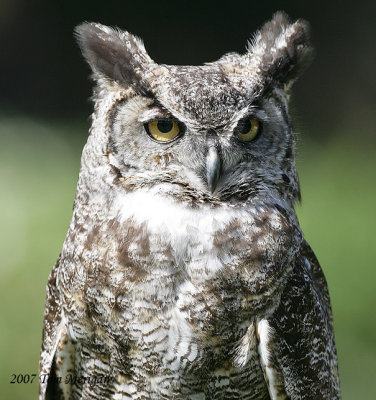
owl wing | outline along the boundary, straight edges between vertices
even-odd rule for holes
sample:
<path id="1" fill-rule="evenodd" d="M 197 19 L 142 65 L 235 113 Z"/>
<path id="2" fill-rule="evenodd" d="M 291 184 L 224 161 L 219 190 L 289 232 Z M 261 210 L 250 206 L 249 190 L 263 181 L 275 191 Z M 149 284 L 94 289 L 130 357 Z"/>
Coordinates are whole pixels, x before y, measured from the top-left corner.
<path id="1" fill-rule="evenodd" d="M 268 318 L 258 321 L 257 326 L 260 360 L 272 400 L 279 399 L 340 399 L 339 383 L 336 352 L 331 309 L 328 290 L 324 275 L 316 258 L 308 243 L 304 242 L 299 255 L 295 263 L 293 272 L 282 294 L 280 305 Z"/>
<path id="2" fill-rule="evenodd" d="M 65 384 L 59 385 L 59 370 L 63 365 L 63 357 L 56 358 L 56 354 L 62 354 L 71 352 L 72 348 L 69 344 L 67 337 L 60 299 L 56 283 L 56 277 L 59 264 L 59 259 L 51 272 L 48 279 L 47 288 L 46 303 L 44 315 L 44 322 L 42 338 L 42 346 L 39 370 L 40 375 L 39 400 L 52 399 L 69 399 L 67 391 L 70 390 L 70 385 Z M 65 358 L 71 358 L 71 355 Z"/>

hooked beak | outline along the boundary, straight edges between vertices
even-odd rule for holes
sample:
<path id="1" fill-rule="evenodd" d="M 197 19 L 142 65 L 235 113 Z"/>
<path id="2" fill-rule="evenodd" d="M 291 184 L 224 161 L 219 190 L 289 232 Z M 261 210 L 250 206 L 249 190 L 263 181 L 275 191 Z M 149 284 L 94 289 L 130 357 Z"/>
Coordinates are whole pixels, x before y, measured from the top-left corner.
<path id="1" fill-rule="evenodd" d="M 213 144 L 209 144 L 206 160 L 206 176 L 209 190 L 213 193 L 217 185 L 220 176 L 221 168 L 221 164 L 222 164 L 220 155 L 217 146 Z"/>

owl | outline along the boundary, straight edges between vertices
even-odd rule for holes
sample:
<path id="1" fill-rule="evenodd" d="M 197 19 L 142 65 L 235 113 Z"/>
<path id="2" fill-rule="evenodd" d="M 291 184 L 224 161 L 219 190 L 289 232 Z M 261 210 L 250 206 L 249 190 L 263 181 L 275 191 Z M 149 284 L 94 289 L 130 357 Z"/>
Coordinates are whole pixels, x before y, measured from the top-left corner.
<path id="1" fill-rule="evenodd" d="M 299 183 L 295 164 L 294 139 L 288 108 L 291 86 L 309 60 L 311 53 L 308 24 L 301 20 L 292 23 L 284 13 L 279 12 L 255 34 L 244 54 L 230 53 L 215 61 L 199 66 L 182 66 L 158 64 L 149 57 L 140 39 L 126 32 L 96 23 L 82 23 L 75 31 L 82 52 L 92 70 L 95 83 L 92 125 L 83 153 L 72 219 L 61 253 L 48 279 L 40 368 L 40 399 L 175 399 L 194 400 L 341 399 L 330 301 L 326 281 L 317 259 L 303 236 L 294 208 L 300 197 Z"/>

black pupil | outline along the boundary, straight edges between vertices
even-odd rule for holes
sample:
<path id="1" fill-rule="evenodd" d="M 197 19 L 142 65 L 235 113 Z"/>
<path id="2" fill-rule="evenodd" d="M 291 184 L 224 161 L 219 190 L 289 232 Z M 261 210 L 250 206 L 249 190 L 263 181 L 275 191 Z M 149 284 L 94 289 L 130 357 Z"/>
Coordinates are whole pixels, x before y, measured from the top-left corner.
<path id="1" fill-rule="evenodd" d="M 248 119 L 246 120 L 239 121 L 237 129 L 241 134 L 245 134 L 249 132 L 251 130 L 252 124 L 250 120 Z"/>
<path id="2" fill-rule="evenodd" d="M 167 133 L 172 130 L 173 126 L 173 122 L 170 120 L 159 120 L 157 126 L 159 131 L 163 133 Z"/>

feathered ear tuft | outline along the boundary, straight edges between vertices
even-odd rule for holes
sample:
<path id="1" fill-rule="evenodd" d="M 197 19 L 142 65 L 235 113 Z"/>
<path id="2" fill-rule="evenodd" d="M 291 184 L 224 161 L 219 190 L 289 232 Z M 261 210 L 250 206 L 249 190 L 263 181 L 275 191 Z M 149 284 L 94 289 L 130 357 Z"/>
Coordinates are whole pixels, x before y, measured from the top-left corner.
<path id="1" fill-rule="evenodd" d="M 141 40 L 127 32 L 96 23 L 82 23 L 76 27 L 74 33 L 83 54 L 93 72 L 94 78 L 98 81 L 114 81 L 124 87 L 132 87 L 137 93 L 144 94 L 150 91 L 148 85 L 142 78 L 145 71 L 149 69 L 153 62 L 147 53 Z"/>
<path id="2" fill-rule="evenodd" d="M 298 20 L 291 24 L 287 15 L 283 12 L 279 11 L 273 16 L 272 20 L 266 23 L 255 36 L 249 45 L 247 57 L 251 59 L 256 59 L 256 64 L 264 77 L 266 86 L 274 85 L 289 88 L 307 66 L 312 58 L 313 50 L 310 44 L 309 23 L 303 20 Z M 250 60 L 250 64 L 255 64 L 254 60 Z"/>

